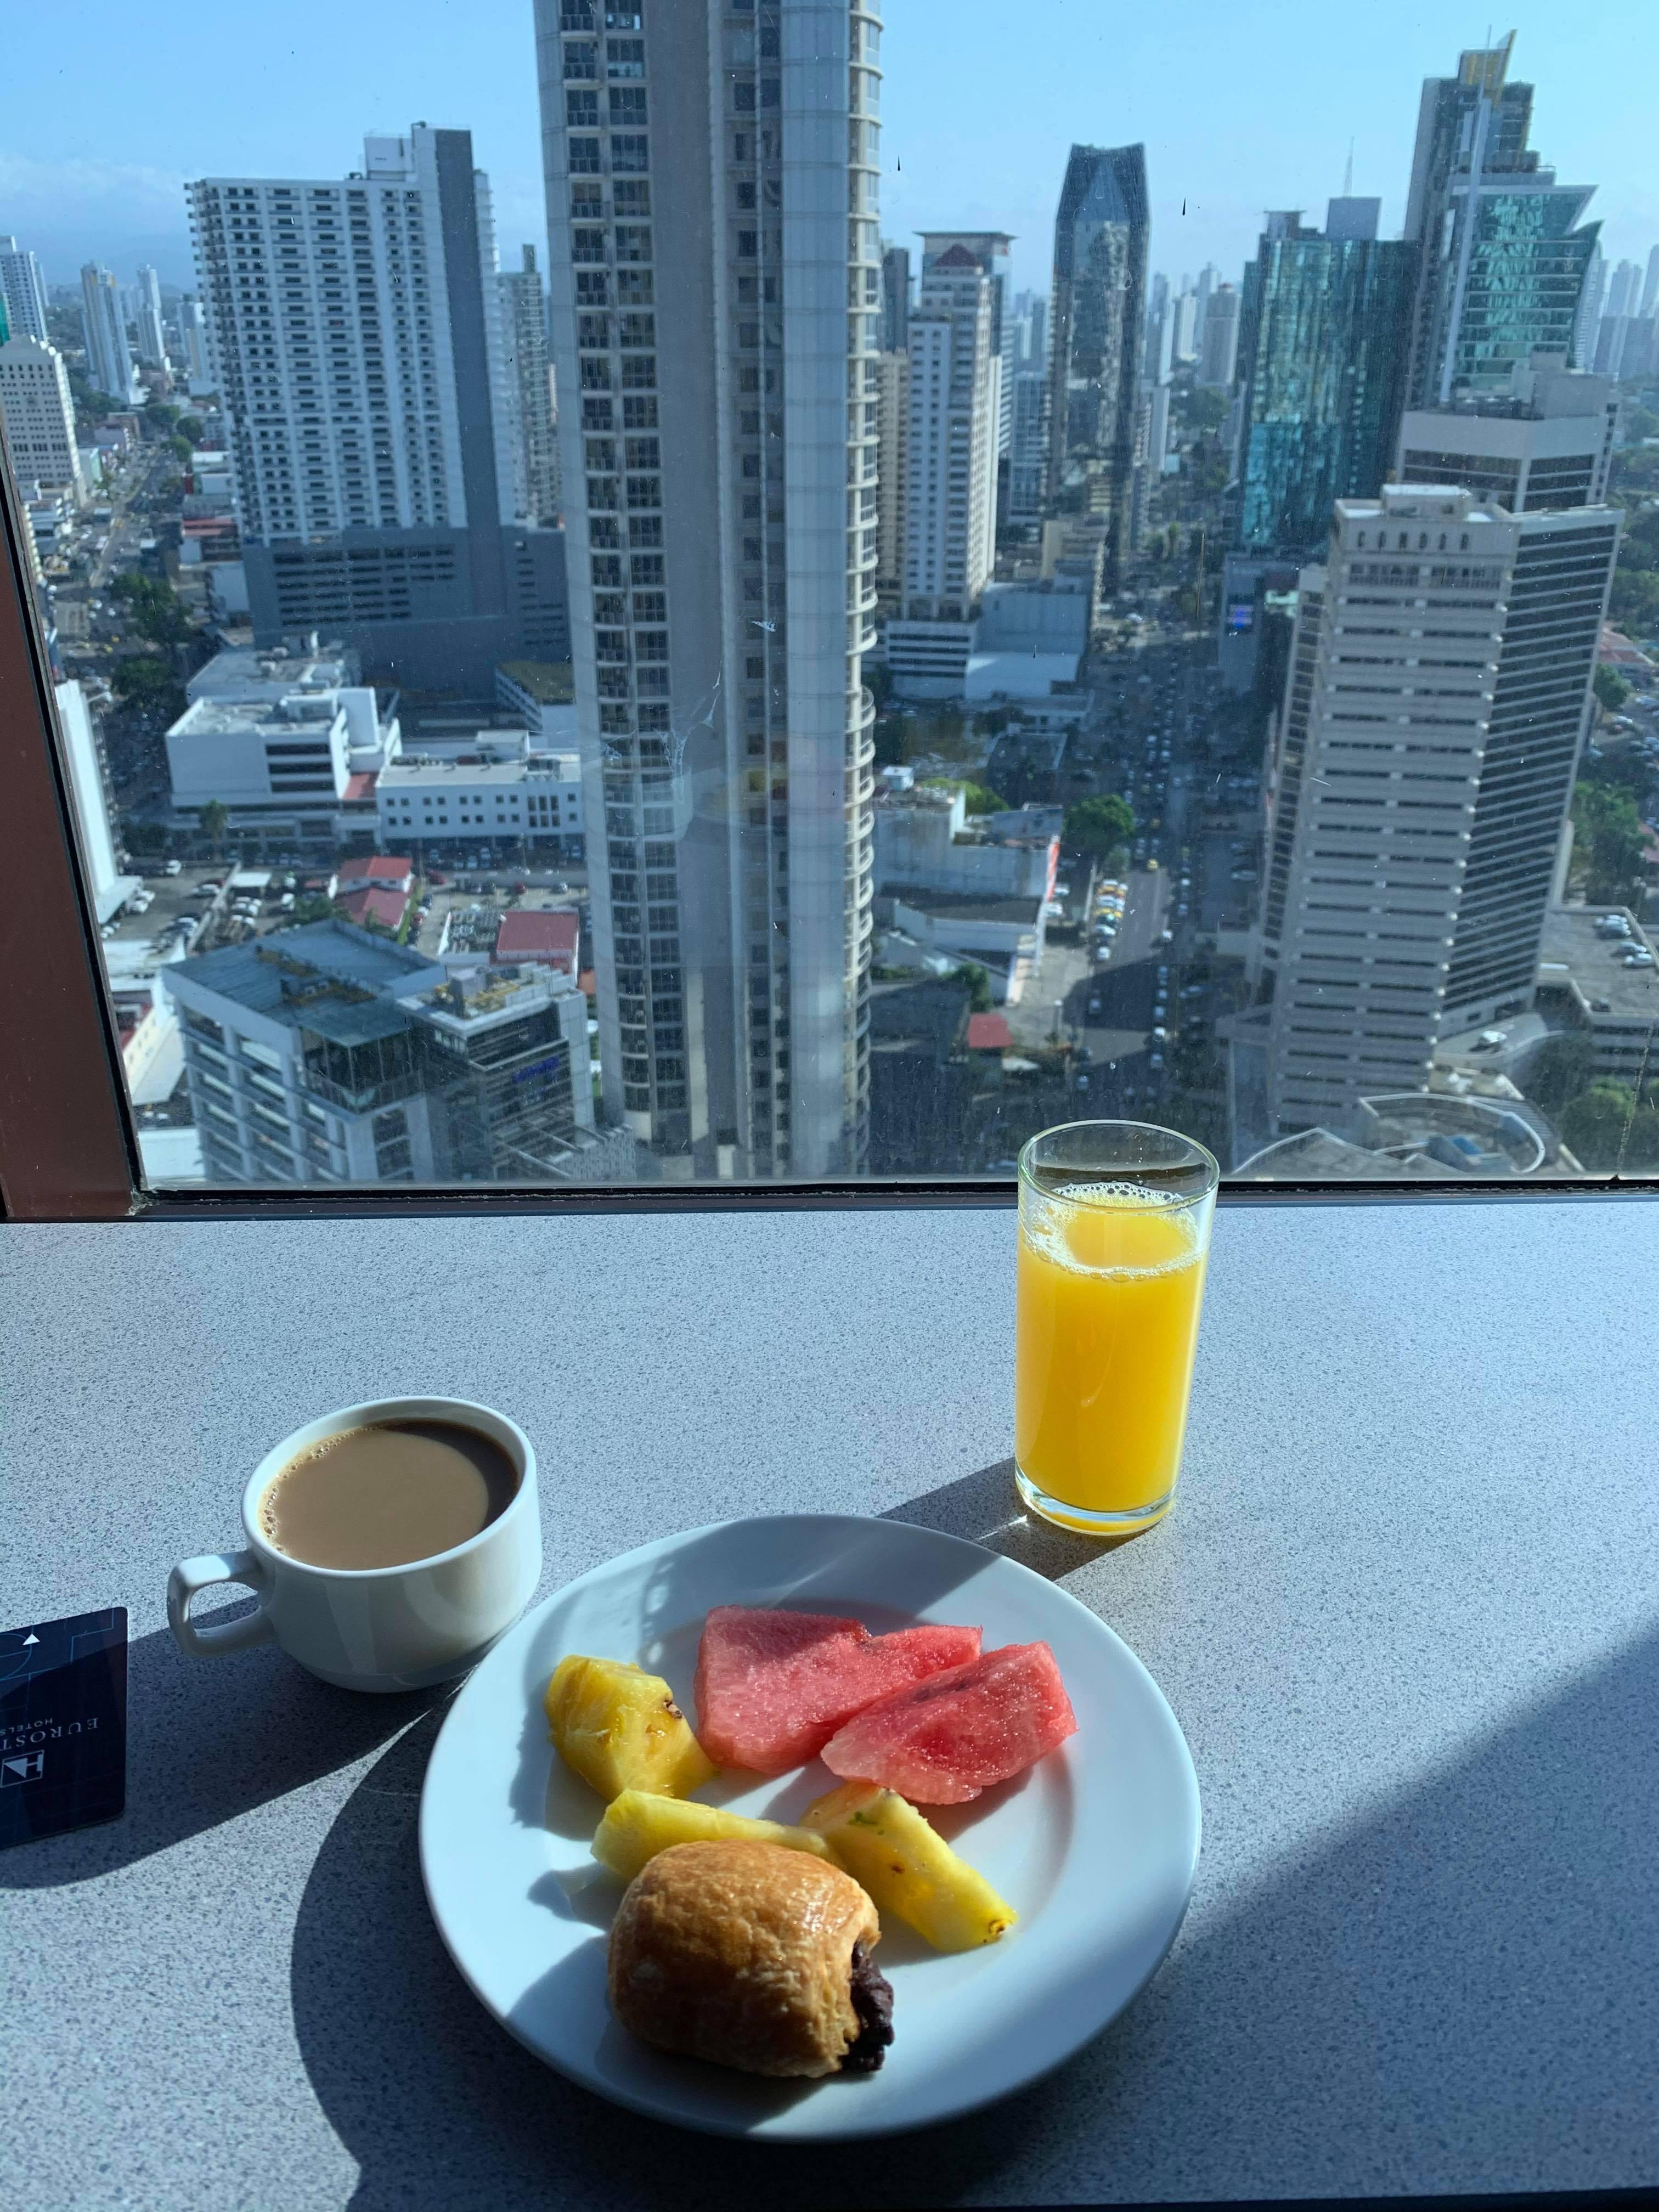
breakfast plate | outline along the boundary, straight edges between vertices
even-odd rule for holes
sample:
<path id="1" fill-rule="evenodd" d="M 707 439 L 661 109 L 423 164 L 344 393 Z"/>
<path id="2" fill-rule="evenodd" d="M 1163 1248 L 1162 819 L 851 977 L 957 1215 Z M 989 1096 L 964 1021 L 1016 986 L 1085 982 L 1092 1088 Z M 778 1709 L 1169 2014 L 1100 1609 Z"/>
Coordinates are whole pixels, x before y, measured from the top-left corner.
<path id="1" fill-rule="evenodd" d="M 1122 2011 L 1155 1972 L 1181 1925 L 1200 1841 L 1197 1778 L 1181 1729 L 1156 1683 L 1127 1646 L 1087 1608 L 1039 1575 L 971 1542 L 899 1522 L 835 1516 L 777 1516 L 720 1523 L 669 1537 L 597 1566 L 537 1606 L 489 1652 L 458 1696 L 433 1750 L 422 1791 L 419 1829 L 422 1874 L 436 1926 L 462 1974 L 484 2006 L 530 2050 L 569 2078 L 631 2110 L 711 2132 L 796 2141 L 878 2135 L 939 2122 L 1010 2094 L 1060 2063 Z M 603 1803 L 552 1751 L 541 1699 L 550 1674 L 568 1652 L 636 1662 L 667 1679 L 688 1717 L 700 1634 L 711 1607 L 782 1606 L 860 1618 L 875 1632 L 927 1621 L 978 1624 L 989 1647 L 1045 1640 L 1060 1664 L 1078 1732 L 1030 1769 L 969 1802 L 929 1810 L 933 1824 L 1019 1912 L 1018 1925 L 1000 1942 L 967 1953 L 938 1955 L 890 1917 L 876 1959 L 894 1990 L 894 2042 L 880 2073 L 811 2081 L 765 2080 L 659 2052 L 629 2036 L 611 2016 L 605 1992 L 607 1936 L 622 1887 L 589 1854 Z M 774 1778 L 730 1770 L 697 1795 L 735 1811 L 791 1823 L 836 1779 L 817 1761 Z"/>

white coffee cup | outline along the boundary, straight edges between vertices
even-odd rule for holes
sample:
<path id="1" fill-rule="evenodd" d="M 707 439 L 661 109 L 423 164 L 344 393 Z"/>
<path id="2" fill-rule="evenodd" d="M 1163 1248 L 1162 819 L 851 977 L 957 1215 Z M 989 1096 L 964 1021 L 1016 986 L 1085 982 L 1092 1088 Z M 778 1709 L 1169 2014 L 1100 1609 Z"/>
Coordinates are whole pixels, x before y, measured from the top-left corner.
<path id="1" fill-rule="evenodd" d="M 183 1651 L 196 1656 L 220 1656 L 272 1640 L 308 1671 L 341 1687 L 388 1692 L 425 1687 L 453 1678 L 477 1663 L 521 1613 L 540 1577 L 542 1551 L 535 1452 L 517 1424 L 489 1407 L 453 1398 L 407 1397 L 356 1405 L 330 1413 L 295 1431 L 264 1455 L 246 1487 L 241 1507 L 246 1549 L 188 1559 L 173 1568 L 167 1587 L 168 1626 Z M 301 1561 L 274 1548 L 259 1527 L 259 1504 L 271 1480 L 298 1455 L 349 1430 L 384 1421 L 438 1420 L 476 1430 L 505 1451 L 519 1480 L 506 1510 L 466 1542 L 431 1558 L 381 1568 L 343 1570 Z M 222 1582 L 249 1585 L 260 1597 L 257 1610 L 223 1626 L 196 1626 L 189 1618 L 190 1601 L 198 1591 Z"/>

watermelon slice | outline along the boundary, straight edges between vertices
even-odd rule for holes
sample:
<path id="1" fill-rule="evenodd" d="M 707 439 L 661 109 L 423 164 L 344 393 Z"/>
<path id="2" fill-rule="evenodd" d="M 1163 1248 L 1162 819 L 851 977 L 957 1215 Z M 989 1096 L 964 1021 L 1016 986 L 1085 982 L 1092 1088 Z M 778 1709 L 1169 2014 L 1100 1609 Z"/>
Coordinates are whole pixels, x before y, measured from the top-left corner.
<path id="1" fill-rule="evenodd" d="M 716 1763 L 775 1775 L 813 1758 L 839 1728 L 868 1705 L 976 1656 L 981 1644 L 978 1628 L 926 1625 L 875 1637 L 857 1620 L 728 1605 L 710 1610 L 705 1623 L 694 1686 L 699 1741 Z"/>
<path id="2" fill-rule="evenodd" d="M 1045 1642 L 998 1648 L 952 1669 L 895 1692 L 850 1719 L 822 1749 L 823 1762 L 841 1778 L 880 1784 L 916 1803 L 935 1804 L 966 1802 L 990 1785 L 1021 1771 L 1075 1732 L 1076 1723 L 1054 1655 Z"/>

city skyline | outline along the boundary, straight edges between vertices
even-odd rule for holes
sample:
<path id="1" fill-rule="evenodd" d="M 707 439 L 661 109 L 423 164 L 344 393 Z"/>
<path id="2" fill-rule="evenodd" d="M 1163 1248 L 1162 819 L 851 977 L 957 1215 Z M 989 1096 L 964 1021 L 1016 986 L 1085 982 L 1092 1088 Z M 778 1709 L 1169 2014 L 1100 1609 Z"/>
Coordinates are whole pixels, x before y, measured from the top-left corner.
<path id="1" fill-rule="evenodd" d="M 1291 33 L 1269 0 L 1228 10 L 1196 0 L 1148 28 L 1080 27 L 1060 0 L 1040 0 L 1012 50 L 984 0 L 955 9 L 945 39 L 940 0 L 917 0 L 888 28 L 882 191 L 884 230 L 903 243 L 926 227 L 997 225 L 1013 234 L 1012 283 L 1047 289 L 1054 214 L 1070 143 L 1146 143 L 1154 264 L 1177 276 L 1212 260 L 1234 282 L 1270 206 L 1318 208 L 1340 187 L 1352 141 L 1354 190 L 1382 196 L 1382 235 L 1400 234 L 1421 79 L 1444 70 L 1446 52 L 1485 42 L 1485 25 L 1430 25 L 1405 8 L 1369 12 L 1360 27 L 1334 18 L 1316 42 Z M 0 222 L 40 254 L 50 285 L 73 285 L 82 260 L 103 260 L 128 282 L 137 265 L 154 264 L 167 287 L 191 288 L 183 185 L 191 174 L 331 172 L 367 128 L 406 129 L 411 115 L 469 131 L 495 185 L 504 264 L 545 240 L 530 9 L 519 0 L 482 0 L 463 43 L 430 2 L 400 11 L 394 36 L 378 7 L 326 17 L 308 0 L 285 10 L 276 38 L 258 10 L 242 12 L 246 43 L 224 56 L 261 88 L 256 101 L 188 105 L 185 125 L 155 123 L 192 59 L 182 34 L 130 21 L 98 0 L 82 22 L 111 64 L 64 110 L 51 97 L 61 77 L 61 47 L 44 19 L 21 24 L 10 42 L 12 145 L 0 159 Z M 1659 229 L 1659 186 L 1645 172 L 1640 73 L 1608 68 L 1621 39 L 1643 27 L 1634 0 L 1607 0 L 1593 40 L 1528 0 L 1510 9 L 1492 35 L 1518 30 L 1513 74 L 1540 86 L 1537 131 L 1564 183 L 1592 185 L 1607 261 L 1644 258 Z M 1170 67 L 1169 55 L 1196 51 L 1227 57 L 1207 79 Z M 1296 113 L 1298 132 L 1252 127 L 1250 118 Z M 319 78 L 312 30 L 325 37 L 333 63 Z"/>

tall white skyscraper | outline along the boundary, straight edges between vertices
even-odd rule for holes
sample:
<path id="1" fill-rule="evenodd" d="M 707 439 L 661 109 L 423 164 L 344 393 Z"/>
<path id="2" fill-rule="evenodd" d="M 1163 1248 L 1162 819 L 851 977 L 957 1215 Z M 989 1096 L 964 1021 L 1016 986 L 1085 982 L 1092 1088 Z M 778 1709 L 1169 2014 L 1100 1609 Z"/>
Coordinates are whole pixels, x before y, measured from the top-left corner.
<path id="1" fill-rule="evenodd" d="M 879 507 L 878 560 L 876 574 L 879 611 L 884 618 L 902 612 L 904 595 L 909 454 L 910 365 L 908 351 L 883 351 L 879 357 L 878 486 Z"/>
<path id="2" fill-rule="evenodd" d="M 0 402 L 13 468 L 20 483 L 39 483 L 43 489 L 65 492 L 79 503 L 86 491 L 77 447 L 75 418 L 67 374 L 62 358 L 52 346 L 27 337 L 15 336 L 0 347 Z"/>
<path id="3" fill-rule="evenodd" d="M 46 290 L 39 263 L 33 252 L 20 246 L 15 235 L 0 235 L 0 298 L 3 299 L 11 337 L 28 337 L 42 343 L 49 343 Z"/>
<path id="4" fill-rule="evenodd" d="M 521 270 L 504 272 L 498 278 L 502 297 L 501 319 L 514 448 L 514 512 L 550 526 L 556 520 L 560 504 L 560 472 L 551 368 L 547 337 L 546 297 L 533 246 L 523 246 Z"/>
<path id="5" fill-rule="evenodd" d="M 180 304 L 179 320 L 185 350 L 185 366 L 191 385 L 204 385 L 210 380 L 206 316 L 200 300 L 187 296 Z"/>
<path id="6" fill-rule="evenodd" d="M 134 403 L 142 392 L 123 314 L 119 289 L 112 272 L 90 262 L 82 268 L 82 316 L 88 355 L 88 374 L 94 386 L 124 408 Z"/>
<path id="7" fill-rule="evenodd" d="M 879 20 L 857 0 L 781 0 L 759 20 L 693 0 L 639 15 L 577 0 L 536 0 L 557 373 L 605 1108 L 649 1146 L 668 1176 L 816 1177 L 857 1171 L 866 1146 L 873 702 L 860 683 L 876 598 L 882 272 L 878 202 Z"/>
<path id="8" fill-rule="evenodd" d="M 1267 1001 L 1269 1109 L 1276 1132 L 1343 1122 L 1363 1097 L 1425 1088 L 1436 1042 L 1532 1002 L 1539 943 L 1588 714 L 1595 654 L 1619 537 L 1620 511 L 1602 507 L 1513 514 L 1465 489 L 1386 486 L 1378 500 L 1338 501 L 1326 564 L 1304 568 L 1272 780 L 1268 862 L 1255 966 Z"/>
<path id="9" fill-rule="evenodd" d="M 906 507 L 905 614 L 908 619 L 967 621 L 974 612 L 994 564 L 999 366 L 994 353 L 991 284 L 974 255 L 964 246 L 952 245 L 925 268 L 908 338 L 910 372 L 909 477 Z"/>
<path id="10" fill-rule="evenodd" d="M 1572 349 L 1573 367 L 1588 370 L 1594 366 L 1604 299 L 1607 292 L 1607 265 L 1599 248 L 1593 252 L 1588 264 L 1573 329 Z"/>
<path id="11" fill-rule="evenodd" d="M 924 287 L 929 272 L 943 255 L 960 250 L 969 252 L 990 282 L 991 347 L 995 386 L 993 397 L 993 412 L 997 431 L 995 459 L 1006 457 L 1012 439 L 1013 375 L 1017 366 L 1018 337 L 1011 274 L 1010 251 L 1013 240 L 1007 234 L 964 231 L 922 233 L 923 252 L 921 283 Z"/>
<path id="12" fill-rule="evenodd" d="M 1199 303 L 1196 293 L 1184 290 L 1174 303 L 1174 322 L 1172 339 L 1173 357 L 1178 362 L 1189 363 L 1197 358 L 1200 335 Z"/>
<path id="13" fill-rule="evenodd" d="M 143 266 L 137 270 L 135 322 L 140 363 L 147 367 L 164 368 L 168 365 L 163 330 L 162 312 L 159 276 L 154 267 Z"/>
<path id="14" fill-rule="evenodd" d="M 410 683 L 489 690 L 495 662 L 507 656 L 566 657 L 562 538 L 530 526 L 520 513 L 489 179 L 473 166 L 471 133 L 416 125 L 407 134 L 366 138 L 362 171 L 341 179 L 211 178 L 187 187 L 210 367 L 224 412 L 255 635 L 261 644 L 315 628 L 351 638 L 368 671 Z"/>

